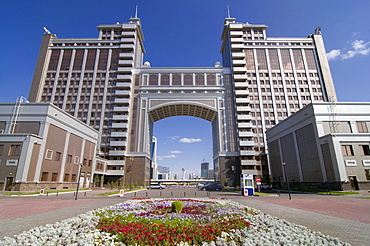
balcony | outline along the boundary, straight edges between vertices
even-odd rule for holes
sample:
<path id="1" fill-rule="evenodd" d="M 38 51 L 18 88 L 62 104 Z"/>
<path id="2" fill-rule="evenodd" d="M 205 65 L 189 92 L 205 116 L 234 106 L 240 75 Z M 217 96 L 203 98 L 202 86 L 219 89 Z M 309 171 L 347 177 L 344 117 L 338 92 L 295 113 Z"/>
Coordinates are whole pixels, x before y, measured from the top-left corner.
<path id="1" fill-rule="evenodd" d="M 131 74 L 132 68 L 130 67 L 118 67 L 118 72 L 130 72 Z"/>
<path id="2" fill-rule="evenodd" d="M 236 72 L 246 72 L 247 71 L 246 67 L 233 67 L 233 71 Z"/>
<path id="3" fill-rule="evenodd" d="M 239 137 L 253 137 L 254 135 L 254 133 L 250 131 L 245 131 L 241 132 L 241 130 L 238 134 Z"/>
<path id="4" fill-rule="evenodd" d="M 252 115 L 248 114 L 239 114 L 237 117 L 238 120 L 252 120 L 253 119 Z"/>
<path id="5" fill-rule="evenodd" d="M 111 132 L 110 136 L 113 137 L 127 137 L 127 132 Z"/>
<path id="6" fill-rule="evenodd" d="M 234 87 L 237 88 L 247 88 L 250 86 L 245 82 L 235 82 Z"/>
<path id="7" fill-rule="evenodd" d="M 118 74 L 117 77 L 118 80 L 130 80 L 131 82 L 132 75 L 122 75 Z"/>
<path id="8" fill-rule="evenodd" d="M 130 43 L 134 44 L 135 42 L 135 38 L 121 38 L 121 42 L 124 43 Z"/>
<path id="9" fill-rule="evenodd" d="M 246 61 L 245 63 L 245 60 L 234 60 L 232 61 L 233 65 L 245 65 Z"/>
<path id="10" fill-rule="evenodd" d="M 129 111 L 129 107 L 114 107 L 113 110 L 115 112 L 128 112 Z"/>
<path id="11" fill-rule="evenodd" d="M 256 155 L 256 151 L 252 150 L 240 150 L 240 155 L 245 156 L 254 156 Z M 242 141 L 245 142 L 252 142 L 251 146 L 252 145 L 253 147 L 254 143 L 253 141 Z"/>
<path id="12" fill-rule="evenodd" d="M 241 79 L 245 80 L 249 77 L 245 74 L 234 74 L 234 79 Z"/>
<path id="13" fill-rule="evenodd" d="M 114 103 L 119 104 L 120 103 L 129 104 L 130 100 L 129 98 L 115 98 Z"/>
<path id="14" fill-rule="evenodd" d="M 230 31 L 230 36 L 243 36 L 243 32 L 241 31 Z"/>
<path id="15" fill-rule="evenodd" d="M 249 89 L 244 89 L 246 90 L 235 90 L 235 95 L 249 95 L 250 94 Z"/>
<path id="16" fill-rule="evenodd" d="M 112 123 L 112 128 L 127 128 L 127 123 Z"/>
<path id="17" fill-rule="evenodd" d="M 126 153 L 126 151 L 120 150 L 110 150 L 109 153 L 110 156 L 124 156 Z"/>
<path id="18" fill-rule="evenodd" d="M 235 57 L 245 57 L 245 54 L 241 52 L 239 53 L 240 52 L 236 53 L 232 53 L 232 54 L 233 59 Z"/>
<path id="19" fill-rule="evenodd" d="M 131 83 L 129 82 L 117 82 L 116 85 L 117 88 L 130 88 L 131 87 Z"/>
<path id="20" fill-rule="evenodd" d="M 255 166 L 257 164 L 256 161 L 257 160 L 241 160 L 241 165 Z"/>
<path id="21" fill-rule="evenodd" d="M 119 60 L 119 65 L 131 65 L 132 67 L 133 61 L 131 60 Z"/>
<path id="22" fill-rule="evenodd" d="M 121 44 L 120 47 L 122 49 L 134 49 L 134 44 Z"/>
<path id="23" fill-rule="evenodd" d="M 252 128 L 253 127 L 252 123 L 246 123 L 242 122 L 244 123 L 238 123 L 238 128 Z"/>
<path id="24" fill-rule="evenodd" d="M 243 43 L 241 44 L 231 44 L 231 48 L 234 49 L 243 49 L 244 48 L 244 44 Z"/>
<path id="25" fill-rule="evenodd" d="M 115 147 L 123 147 L 127 146 L 127 142 L 125 141 L 111 141 L 110 144 L 110 146 Z"/>
<path id="26" fill-rule="evenodd" d="M 249 141 L 241 141 L 240 140 L 239 145 L 244 147 L 245 146 L 254 146 L 255 144 L 255 142 L 251 140 Z M 252 151 L 254 154 L 246 154 L 249 155 L 254 155 L 255 154 L 255 151 Z"/>
<path id="27" fill-rule="evenodd" d="M 249 98 L 236 98 L 236 103 L 250 103 L 251 102 Z"/>
<path id="28" fill-rule="evenodd" d="M 242 38 L 232 38 L 229 40 L 233 43 L 239 42 L 240 43 L 244 42 L 244 39 Z"/>
<path id="29" fill-rule="evenodd" d="M 239 112 L 250 112 L 251 110 L 252 109 L 248 106 L 238 106 L 236 108 L 238 113 Z"/>
<path id="30" fill-rule="evenodd" d="M 113 115 L 113 120 L 128 120 L 128 115 Z"/>
<path id="31" fill-rule="evenodd" d="M 124 31 L 122 34 L 122 36 L 129 36 L 130 37 L 135 36 L 135 32 L 133 31 Z"/>
<path id="32" fill-rule="evenodd" d="M 119 176 L 124 175 L 124 170 L 107 170 L 106 173 L 108 175 L 112 175 Z"/>
<path id="33" fill-rule="evenodd" d="M 130 91 L 128 90 L 116 90 L 115 93 L 116 96 L 129 96 L 130 95 Z"/>
<path id="34" fill-rule="evenodd" d="M 134 55 L 133 53 L 120 53 L 119 56 L 121 58 L 130 59 L 128 58 L 133 59 Z"/>

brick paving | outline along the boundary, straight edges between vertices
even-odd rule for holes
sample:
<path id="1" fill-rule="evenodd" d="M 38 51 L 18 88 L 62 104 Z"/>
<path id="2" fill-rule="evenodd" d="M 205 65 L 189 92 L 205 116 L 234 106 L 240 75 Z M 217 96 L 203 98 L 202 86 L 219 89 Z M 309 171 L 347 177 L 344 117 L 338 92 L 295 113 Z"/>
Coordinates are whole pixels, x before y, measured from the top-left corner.
<path id="1" fill-rule="evenodd" d="M 92 197 L 93 194 L 105 192 L 100 190 L 84 193 L 80 193 L 78 200 L 75 200 L 73 194 L 59 194 L 59 196 L 27 197 L 16 197 L 0 196 L 0 238 L 7 236 L 12 236 L 36 227 L 54 223 L 94 209 L 100 208 L 118 203 L 129 199 L 143 197 L 207 197 L 207 196 L 227 198 L 260 210 L 266 213 L 291 222 L 305 226 L 312 230 L 321 232 L 328 235 L 340 238 L 341 240 L 356 246 L 369 245 L 370 239 L 370 200 L 351 197 L 324 196 L 309 194 L 292 194 L 292 200 L 289 200 L 287 194 L 276 196 L 242 197 L 238 193 L 226 192 L 212 192 L 200 191 L 189 188 L 185 189 L 148 190 L 126 194 L 123 198 L 118 196 L 108 197 Z"/>

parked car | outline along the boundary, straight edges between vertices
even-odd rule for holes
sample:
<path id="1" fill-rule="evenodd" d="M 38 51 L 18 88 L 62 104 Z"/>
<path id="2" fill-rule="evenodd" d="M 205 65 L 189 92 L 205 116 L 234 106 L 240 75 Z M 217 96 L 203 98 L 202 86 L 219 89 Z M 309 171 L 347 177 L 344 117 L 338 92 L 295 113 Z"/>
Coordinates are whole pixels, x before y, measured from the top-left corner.
<path id="1" fill-rule="evenodd" d="M 267 190 L 271 189 L 271 186 L 265 183 L 263 183 L 260 185 L 260 189 L 263 190 Z"/>
<path id="2" fill-rule="evenodd" d="M 160 184 L 152 184 L 148 186 L 147 189 L 163 189 L 166 187 L 164 185 Z"/>
<path id="3" fill-rule="evenodd" d="M 197 186 L 198 189 L 202 189 L 206 184 L 207 183 L 198 183 Z"/>
<path id="4" fill-rule="evenodd" d="M 220 183 L 209 183 L 202 187 L 202 190 L 215 190 L 217 191 L 222 189 L 222 187 Z"/>

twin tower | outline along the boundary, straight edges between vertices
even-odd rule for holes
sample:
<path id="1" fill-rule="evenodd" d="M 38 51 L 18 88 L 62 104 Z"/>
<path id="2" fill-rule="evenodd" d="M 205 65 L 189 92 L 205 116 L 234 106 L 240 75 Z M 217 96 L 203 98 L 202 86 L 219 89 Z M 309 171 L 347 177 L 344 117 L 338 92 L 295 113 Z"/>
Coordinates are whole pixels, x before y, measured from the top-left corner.
<path id="1" fill-rule="evenodd" d="M 97 155 L 108 164 L 107 170 L 94 173 L 104 176 L 105 180 L 114 181 L 130 176 L 138 185 L 145 185 L 150 182 L 152 165 L 151 158 L 151 145 L 154 121 L 173 116 L 194 116 L 212 122 L 213 148 L 213 161 L 216 180 L 223 184 L 232 185 L 239 179 L 240 174 L 249 174 L 269 180 L 268 152 L 264 132 L 311 102 L 337 101 L 321 33 L 315 33 L 305 38 L 270 38 L 266 36 L 267 26 L 236 22 L 234 18 L 225 19 L 221 40 L 222 65 L 218 62 L 212 67 L 187 68 L 161 67 L 151 67 L 149 63 L 143 60 L 145 52 L 142 26 L 139 18 L 131 18 L 128 23 L 98 26 L 99 36 L 95 38 L 59 38 L 49 33 L 44 34 L 28 99 L 32 102 L 50 102 L 99 131 L 99 137 Z"/>

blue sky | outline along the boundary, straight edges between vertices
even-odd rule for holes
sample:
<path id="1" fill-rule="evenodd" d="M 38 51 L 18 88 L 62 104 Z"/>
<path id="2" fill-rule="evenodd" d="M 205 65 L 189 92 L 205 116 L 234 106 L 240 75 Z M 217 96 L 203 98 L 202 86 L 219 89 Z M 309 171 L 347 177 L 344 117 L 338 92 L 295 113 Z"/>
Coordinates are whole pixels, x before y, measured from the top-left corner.
<path id="1" fill-rule="evenodd" d="M 314 32 L 316 26 L 321 26 L 324 40 L 339 101 L 369 101 L 370 81 L 370 1 L 366 0 L 345 1 L 325 0 L 298 1 L 294 0 L 261 0 L 257 1 L 241 0 L 191 0 L 185 1 L 163 0 L 151 1 L 119 0 L 91 1 L 73 0 L 56 1 L 32 0 L 14 0 L 12 1 L 2 1 L 0 12 L 0 23 L 2 23 L 2 34 L 0 40 L 0 102 L 14 102 L 18 96 L 27 96 L 30 86 L 43 33 L 44 26 L 61 38 L 98 37 L 96 25 L 124 22 L 135 15 L 135 6 L 138 5 L 138 15 L 142 20 L 146 51 L 145 60 L 150 61 L 152 67 L 202 67 L 213 66 L 216 61 L 221 61 L 220 50 L 220 39 L 224 20 L 227 15 L 227 6 L 230 5 L 230 14 L 240 22 L 248 22 L 252 24 L 265 24 L 269 26 L 266 34 L 270 37 L 305 37 Z M 158 142 L 159 165 L 169 166 L 172 172 L 180 175 L 182 167 L 189 173 L 200 174 L 200 164 L 204 158 L 211 163 L 212 157 L 211 124 L 204 120 L 191 117 L 174 117 L 156 121 L 154 129 Z M 180 142 L 183 138 L 191 140 Z"/>

